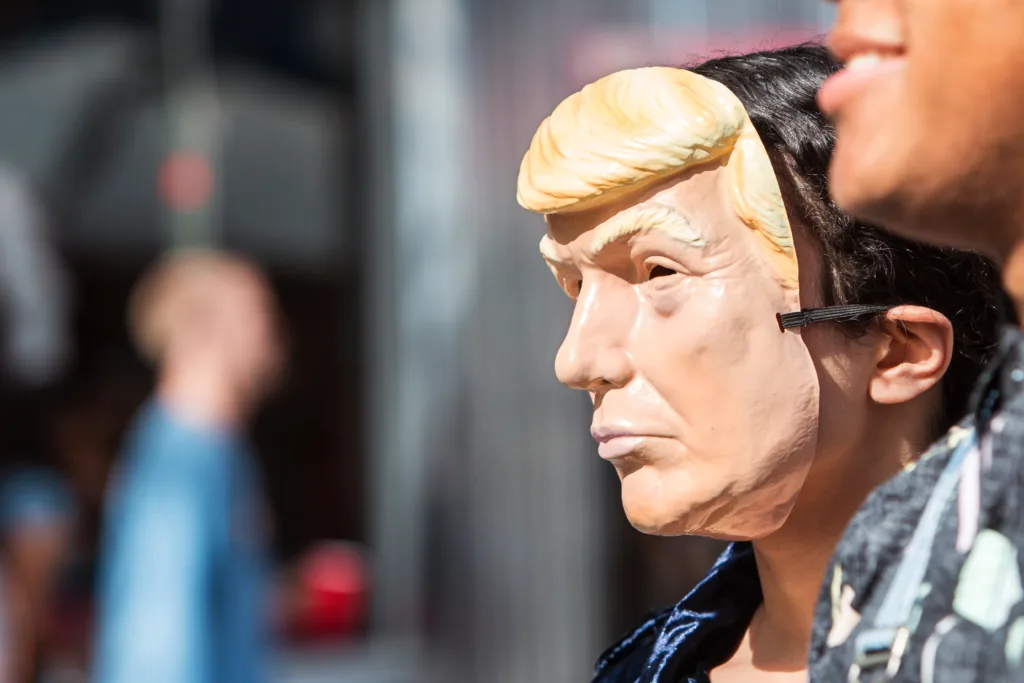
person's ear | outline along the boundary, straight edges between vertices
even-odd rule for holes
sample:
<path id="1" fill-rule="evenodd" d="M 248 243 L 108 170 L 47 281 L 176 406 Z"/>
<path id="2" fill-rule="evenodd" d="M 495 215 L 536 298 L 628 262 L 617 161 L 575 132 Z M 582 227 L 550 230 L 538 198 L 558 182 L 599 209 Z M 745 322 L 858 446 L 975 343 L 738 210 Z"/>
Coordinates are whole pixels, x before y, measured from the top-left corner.
<path id="1" fill-rule="evenodd" d="M 897 404 L 907 402 L 923 394 L 940 382 L 950 363 L 954 352 L 953 328 L 949 319 L 939 312 L 920 306 L 901 306 L 892 309 L 877 319 L 884 342 L 880 347 L 879 358 L 869 389 L 871 399 L 880 404 Z"/>

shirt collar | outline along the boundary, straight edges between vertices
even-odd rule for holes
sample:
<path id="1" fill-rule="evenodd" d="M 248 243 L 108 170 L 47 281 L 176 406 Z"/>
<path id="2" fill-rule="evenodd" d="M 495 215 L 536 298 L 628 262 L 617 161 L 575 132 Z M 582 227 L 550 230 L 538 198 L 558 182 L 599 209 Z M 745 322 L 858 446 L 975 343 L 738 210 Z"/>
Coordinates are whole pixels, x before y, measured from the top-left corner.
<path id="1" fill-rule="evenodd" d="M 605 683 L 625 681 L 640 683 L 674 683 L 678 681 L 707 680 L 696 675 L 703 675 L 729 658 L 740 644 L 754 613 L 763 600 L 752 544 L 746 542 L 730 544 L 718 559 L 705 578 L 681 601 L 673 608 L 654 615 L 604 654 L 597 664 L 594 681 Z"/>
<path id="2" fill-rule="evenodd" d="M 1017 327 L 1007 327 L 1003 332 L 998 349 L 980 378 L 971 399 L 971 412 L 975 417 L 980 431 L 984 430 L 993 414 L 1008 400 L 1024 392 L 1024 335 Z"/>

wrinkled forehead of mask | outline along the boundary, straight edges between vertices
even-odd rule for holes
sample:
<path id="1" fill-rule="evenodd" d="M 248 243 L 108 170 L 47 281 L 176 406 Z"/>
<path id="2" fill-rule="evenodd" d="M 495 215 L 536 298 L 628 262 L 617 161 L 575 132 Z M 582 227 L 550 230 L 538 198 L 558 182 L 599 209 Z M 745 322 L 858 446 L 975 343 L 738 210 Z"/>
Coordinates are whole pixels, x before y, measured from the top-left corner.
<path id="1" fill-rule="evenodd" d="M 520 167 L 516 198 L 524 208 L 542 214 L 562 214 L 584 211 L 604 206 L 689 169 L 716 162 L 724 163 L 731 180 L 733 207 L 742 222 L 755 233 L 782 286 L 796 293 L 792 300 L 799 301 L 799 267 L 789 219 L 771 160 L 741 101 L 726 86 L 687 70 L 668 67 L 648 67 L 617 72 L 590 84 L 563 101 L 538 129 Z M 886 307 L 848 306 L 823 309 L 779 311 L 778 323 L 781 331 L 810 324 L 862 318 L 882 312 Z"/>
<path id="2" fill-rule="evenodd" d="M 776 176 L 766 151 L 741 102 L 726 86 L 681 68 L 653 67 L 620 71 L 592 83 L 563 101 L 539 127 L 521 164 L 517 197 L 523 208 L 547 215 L 584 211 L 608 204 L 689 169 L 717 162 L 725 165 L 731 181 L 733 206 L 741 220 L 757 234 L 783 286 L 795 289 L 800 281 L 792 231 Z"/>

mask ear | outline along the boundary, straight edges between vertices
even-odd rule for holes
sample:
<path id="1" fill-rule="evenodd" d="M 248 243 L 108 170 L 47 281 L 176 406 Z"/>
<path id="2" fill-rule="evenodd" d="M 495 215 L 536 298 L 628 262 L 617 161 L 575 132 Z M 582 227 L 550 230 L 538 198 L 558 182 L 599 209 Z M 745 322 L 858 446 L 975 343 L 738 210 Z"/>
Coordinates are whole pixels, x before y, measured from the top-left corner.
<path id="1" fill-rule="evenodd" d="M 881 333 L 886 337 L 869 388 L 871 399 L 880 404 L 897 404 L 911 401 L 937 385 L 944 375 L 951 361 L 954 348 L 952 324 L 947 317 L 931 309 L 918 306 L 901 306 L 892 309 L 878 319 Z"/>

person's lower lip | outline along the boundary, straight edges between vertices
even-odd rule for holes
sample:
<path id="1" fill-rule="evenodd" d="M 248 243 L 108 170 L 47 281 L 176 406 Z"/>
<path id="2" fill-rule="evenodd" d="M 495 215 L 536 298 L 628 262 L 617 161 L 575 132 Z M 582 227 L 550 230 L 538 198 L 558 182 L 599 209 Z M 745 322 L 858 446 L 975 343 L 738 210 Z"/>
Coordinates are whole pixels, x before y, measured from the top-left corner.
<path id="1" fill-rule="evenodd" d="M 821 109 L 826 115 L 833 116 L 838 115 L 847 102 L 873 87 L 880 81 L 904 70 L 906 63 L 906 57 L 887 57 L 870 67 L 855 69 L 844 68 L 827 79 L 819 89 L 818 102 Z"/>
<path id="2" fill-rule="evenodd" d="M 647 437 L 639 436 L 624 436 L 610 439 L 606 441 L 602 442 L 598 445 L 598 453 L 601 458 L 607 460 L 613 460 L 625 457 L 637 451 Z"/>

